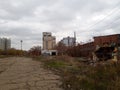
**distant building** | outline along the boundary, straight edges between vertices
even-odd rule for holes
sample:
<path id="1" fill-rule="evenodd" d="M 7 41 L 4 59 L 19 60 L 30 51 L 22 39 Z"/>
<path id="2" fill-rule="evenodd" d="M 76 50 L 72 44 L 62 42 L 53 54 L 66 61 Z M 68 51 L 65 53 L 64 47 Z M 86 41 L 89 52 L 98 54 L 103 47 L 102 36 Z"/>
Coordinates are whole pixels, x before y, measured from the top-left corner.
<path id="1" fill-rule="evenodd" d="M 49 32 L 43 32 L 43 50 L 53 50 L 56 44 L 56 40 L 55 36 L 51 36 L 53 35 Z"/>
<path id="2" fill-rule="evenodd" d="M 11 48 L 11 40 L 6 38 L 0 38 L 0 49 L 3 50 L 7 50 Z"/>
<path id="3" fill-rule="evenodd" d="M 63 38 L 60 42 L 62 43 L 66 46 L 74 46 L 75 44 L 75 38 L 73 37 L 69 37 L 69 36 L 65 38 Z"/>
<path id="4" fill-rule="evenodd" d="M 42 54 L 47 55 L 57 55 L 57 51 L 55 50 L 54 50 L 56 43 L 56 37 L 54 36 L 52 36 L 51 32 L 43 32 L 43 47 Z"/>

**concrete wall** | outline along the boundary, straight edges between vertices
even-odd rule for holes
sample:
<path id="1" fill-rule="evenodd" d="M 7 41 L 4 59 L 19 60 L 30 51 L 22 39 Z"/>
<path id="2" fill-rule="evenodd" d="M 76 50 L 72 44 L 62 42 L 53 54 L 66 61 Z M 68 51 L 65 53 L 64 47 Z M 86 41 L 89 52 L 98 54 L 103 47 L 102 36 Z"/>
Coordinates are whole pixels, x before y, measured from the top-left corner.
<path id="1" fill-rule="evenodd" d="M 55 47 L 56 43 L 56 38 L 53 36 L 52 35 L 50 32 L 43 32 L 43 50 L 51 50 Z"/>

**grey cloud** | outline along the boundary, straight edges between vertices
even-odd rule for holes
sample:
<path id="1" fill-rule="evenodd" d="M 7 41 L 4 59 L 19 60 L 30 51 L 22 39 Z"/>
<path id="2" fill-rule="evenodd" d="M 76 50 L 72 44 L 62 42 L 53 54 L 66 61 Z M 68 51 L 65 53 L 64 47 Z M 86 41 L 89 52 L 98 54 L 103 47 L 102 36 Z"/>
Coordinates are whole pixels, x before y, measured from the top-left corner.
<path id="1" fill-rule="evenodd" d="M 24 16 L 33 16 L 34 13 L 33 13 L 35 9 L 39 6 L 48 5 L 53 3 L 51 1 L 54 1 L 52 0 L 50 1 L 42 0 L 37 1 L 39 0 L 3 0 L 5 1 L 1 0 L 0 1 L 0 8 L 1 10 L 0 11 L 3 10 L 1 11 L 5 13 L 5 16 L 2 16 L 2 18 L 7 19 L 13 19 L 11 20 L 15 19 L 16 20 L 22 18 Z"/>
<path id="2" fill-rule="evenodd" d="M 24 49 L 28 49 L 34 45 L 42 45 L 42 32 L 48 31 L 53 33 L 57 38 L 57 42 L 58 41 L 64 37 L 69 36 L 67 35 L 73 36 L 73 32 L 75 31 L 77 32 L 78 42 L 82 41 L 86 41 L 93 37 L 94 35 L 107 34 L 120 33 L 119 28 L 120 30 L 120 25 L 119 27 L 120 21 L 119 17 L 120 15 L 120 0 L 0 0 L 0 35 L 10 37 L 12 40 L 12 46 L 16 48 L 20 48 L 19 44 L 21 39 L 24 40 Z M 112 14 L 107 16 L 107 14 L 111 12 L 114 8 L 118 9 L 113 13 Z M 104 16 L 106 16 L 104 20 L 97 24 L 96 23 L 100 21 Z M 89 26 L 93 26 L 90 29 Z"/>

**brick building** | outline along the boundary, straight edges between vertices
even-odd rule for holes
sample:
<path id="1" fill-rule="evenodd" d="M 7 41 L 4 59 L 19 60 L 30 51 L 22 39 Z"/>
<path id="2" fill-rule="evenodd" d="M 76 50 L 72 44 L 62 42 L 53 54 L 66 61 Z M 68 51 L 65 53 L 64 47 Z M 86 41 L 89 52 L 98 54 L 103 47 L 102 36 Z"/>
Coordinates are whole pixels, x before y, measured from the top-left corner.
<path id="1" fill-rule="evenodd" d="M 97 45 L 98 47 L 111 46 L 116 46 L 118 48 L 118 52 L 117 57 L 119 61 L 120 59 L 120 34 L 112 34 L 114 35 L 110 35 L 102 36 L 94 37 L 94 45 L 97 49 Z"/>
<path id="2" fill-rule="evenodd" d="M 94 42 L 90 42 L 79 46 L 80 48 L 81 56 L 86 57 L 91 57 L 92 53 L 94 50 L 95 49 Z"/>
<path id="3" fill-rule="evenodd" d="M 95 46 L 100 45 L 98 46 L 103 46 L 107 44 L 108 45 L 120 45 L 120 34 L 115 34 L 111 35 L 101 36 L 94 37 L 94 44 Z"/>
<path id="4" fill-rule="evenodd" d="M 115 45 L 119 46 L 118 48 L 120 48 L 120 38 L 120 34 L 114 34 L 112 35 L 100 36 L 94 37 L 94 42 L 84 43 L 86 44 L 80 45 L 79 44 L 79 49 L 81 53 L 81 56 L 84 57 L 91 57 L 92 53 L 93 52 L 94 52 L 98 45 L 99 47 L 110 46 L 114 45 L 113 46 Z"/>

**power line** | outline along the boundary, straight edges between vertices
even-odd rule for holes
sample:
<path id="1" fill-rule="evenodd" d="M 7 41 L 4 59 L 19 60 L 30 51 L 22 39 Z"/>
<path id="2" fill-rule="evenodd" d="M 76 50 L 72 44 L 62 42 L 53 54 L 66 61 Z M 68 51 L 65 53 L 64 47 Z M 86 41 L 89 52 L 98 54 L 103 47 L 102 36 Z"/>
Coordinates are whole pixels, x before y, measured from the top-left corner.
<path id="1" fill-rule="evenodd" d="M 102 18 L 104 19 L 99 20 L 99 21 L 87 28 L 88 29 L 90 29 L 95 28 L 93 27 L 100 23 L 102 22 L 107 18 L 114 14 L 116 13 L 114 12 L 118 11 L 117 7 L 119 6 L 116 6 L 120 4 L 120 2 L 118 3 L 117 3 L 113 9 L 115 10 L 113 10 L 108 14 L 104 17 Z M 117 13 L 118 13 L 119 12 L 117 12 Z"/>
<path id="2" fill-rule="evenodd" d="M 115 24 L 119 19 L 120 21 L 120 17 L 117 18 L 113 21 L 105 26 L 104 27 L 112 28 L 112 26 L 110 25 Z"/>

